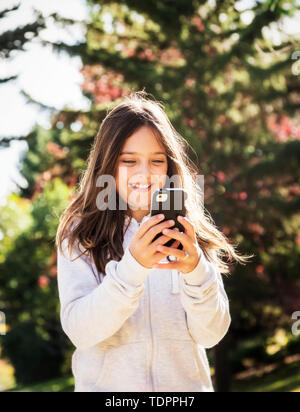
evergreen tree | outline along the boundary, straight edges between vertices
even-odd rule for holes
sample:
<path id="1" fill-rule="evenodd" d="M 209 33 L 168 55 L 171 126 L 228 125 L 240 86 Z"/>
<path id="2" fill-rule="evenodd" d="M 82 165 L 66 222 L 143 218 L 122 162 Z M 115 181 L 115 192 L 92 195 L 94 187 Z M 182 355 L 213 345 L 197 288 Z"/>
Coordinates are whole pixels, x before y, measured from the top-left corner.
<path id="1" fill-rule="evenodd" d="M 242 252 L 255 254 L 255 258 L 246 266 L 232 266 L 231 275 L 223 280 L 229 295 L 232 315 L 232 325 L 226 339 L 208 353 L 211 358 L 215 352 L 216 380 L 217 390 L 230 390 L 230 370 L 236 372 L 247 366 L 279 359 L 296 350 L 296 338 L 291 335 L 291 313 L 297 309 L 300 288 L 298 271 L 300 251 L 299 230 L 299 141 L 300 131 L 296 121 L 299 114 L 299 77 L 293 73 L 291 55 L 298 48 L 294 38 L 284 38 L 281 44 L 275 46 L 267 34 L 267 27 L 272 23 L 279 23 L 284 16 L 293 16 L 297 6 L 282 0 L 258 2 L 249 10 L 241 11 L 236 2 L 230 0 L 216 1 L 150 0 L 146 2 L 127 0 L 116 2 L 108 0 L 88 1 L 92 16 L 87 24 L 86 44 L 70 46 L 59 43 L 52 46 L 81 56 L 84 64 L 82 90 L 92 101 L 92 109 L 87 112 L 64 110 L 53 117 L 51 130 L 36 129 L 27 138 L 29 149 L 24 159 L 22 172 L 29 183 L 28 188 L 21 191 L 21 196 L 33 201 L 38 194 L 43 194 L 48 181 L 60 179 L 71 188 L 75 188 L 97 130 L 107 111 L 133 90 L 143 89 L 165 103 L 166 111 L 175 127 L 195 149 L 189 154 L 205 177 L 205 206 L 224 233 L 234 243 L 238 242 Z M 19 302 L 19 291 L 18 287 L 9 296 L 11 302 Z M 275 339 L 279 331 L 283 331 L 285 338 L 281 343 Z M 5 261 L 0 267 L 4 273 L 10 273 Z M 11 258 L 20 252 L 16 247 L 11 253 Z M 19 270 L 19 276 L 33 277 Z M 37 265 L 34 279 L 41 270 Z"/>
<path id="2" fill-rule="evenodd" d="M 7 59 L 11 57 L 12 53 L 16 51 L 24 51 L 24 46 L 33 38 L 38 35 L 39 31 L 45 27 L 45 23 L 41 15 L 36 15 L 36 21 L 14 29 L 5 31 L 0 34 L 0 59 Z M 10 8 L 6 8 L 0 11 L 0 24 L 6 17 L 10 17 L 12 14 L 17 12 L 20 8 L 20 4 Z M 4 78 L 0 78 L 0 85 L 16 78 L 16 76 L 12 76 Z"/>

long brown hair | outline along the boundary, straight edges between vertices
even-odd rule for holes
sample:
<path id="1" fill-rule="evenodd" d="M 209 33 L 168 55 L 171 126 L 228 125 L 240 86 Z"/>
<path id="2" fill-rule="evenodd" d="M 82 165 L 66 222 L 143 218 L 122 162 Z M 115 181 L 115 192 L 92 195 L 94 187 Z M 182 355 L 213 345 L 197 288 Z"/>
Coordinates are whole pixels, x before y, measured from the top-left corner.
<path id="1" fill-rule="evenodd" d="M 187 154 L 189 145 L 185 139 L 175 130 L 166 114 L 162 103 L 153 99 L 144 91 L 133 92 L 107 114 L 101 125 L 90 152 L 87 163 L 87 167 L 80 180 L 79 191 L 61 216 L 56 236 L 56 245 L 63 252 L 62 244 L 64 240 L 68 238 L 68 247 L 71 254 L 74 246 L 83 248 L 82 254 L 88 255 L 94 262 L 98 271 L 105 276 L 105 267 L 110 259 L 119 261 L 124 254 L 123 245 L 125 214 L 125 210 L 99 210 L 95 201 L 101 189 L 95 185 L 99 176 L 105 175 L 116 176 L 119 155 L 126 140 L 142 126 L 150 127 L 166 150 L 168 161 L 168 167 L 167 174 L 170 178 L 175 175 L 180 176 L 181 185 L 188 193 L 186 205 L 187 213 L 195 228 L 198 242 L 207 259 L 217 265 L 221 273 L 229 273 L 229 264 L 221 260 L 225 256 L 231 261 L 235 260 L 244 265 L 251 256 L 240 255 L 236 250 L 234 246 L 216 226 L 212 218 L 204 206 L 203 193 L 196 181 L 199 171 Z M 119 205 L 118 192 L 116 196 Z"/>

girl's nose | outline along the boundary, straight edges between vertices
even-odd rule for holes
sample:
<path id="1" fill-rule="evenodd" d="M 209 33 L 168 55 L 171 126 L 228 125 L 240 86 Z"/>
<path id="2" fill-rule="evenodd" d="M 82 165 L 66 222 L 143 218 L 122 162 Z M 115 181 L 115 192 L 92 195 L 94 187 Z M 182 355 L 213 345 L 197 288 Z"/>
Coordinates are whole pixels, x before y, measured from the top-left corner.
<path id="1" fill-rule="evenodd" d="M 150 169 L 148 165 L 145 165 L 140 167 L 139 172 L 136 176 L 136 180 L 139 181 L 148 181 L 150 178 L 151 174 Z"/>

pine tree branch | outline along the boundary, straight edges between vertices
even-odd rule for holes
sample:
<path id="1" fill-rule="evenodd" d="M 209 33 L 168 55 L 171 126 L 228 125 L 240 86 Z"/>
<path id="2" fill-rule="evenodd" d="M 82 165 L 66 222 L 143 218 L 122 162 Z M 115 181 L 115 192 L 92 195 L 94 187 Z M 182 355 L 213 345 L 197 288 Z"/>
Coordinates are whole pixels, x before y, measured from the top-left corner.
<path id="1" fill-rule="evenodd" d="M 0 77 L 0 84 L 3 84 L 13 80 L 17 79 L 17 76 L 12 76 L 7 78 L 3 78 L 1 79 Z"/>
<path id="2" fill-rule="evenodd" d="M 288 201 L 286 200 L 282 197 L 276 196 L 273 193 L 272 197 L 266 198 L 267 197 L 260 198 L 258 195 L 256 198 L 256 207 L 261 208 L 267 209 L 268 210 L 275 209 L 280 212 L 280 214 L 285 216 L 286 217 L 292 216 L 300 211 L 300 196 L 295 196 L 292 200 Z"/>
<path id="3" fill-rule="evenodd" d="M 18 10 L 21 4 L 19 2 L 19 4 L 9 9 L 4 9 L 4 10 L 0 12 L 0 19 L 6 16 L 8 13 Z"/>
<path id="4" fill-rule="evenodd" d="M 85 22 L 78 20 L 71 19 L 60 16 L 58 13 L 53 13 L 48 16 L 51 17 L 55 20 L 56 23 L 60 23 L 64 26 L 68 25 L 72 25 L 81 23 L 85 23 Z"/>
<path id="5" fill-rule="evenodd" d="M 157 78 L 157 66 L 156 62 L 143 61 L 135 57 L 129 57 L 131 58 L 124 57 L 118 52 L 110 53 L 106 49 L 88 50 L 85 43 L 81 43 L 71 46 L 64 43 L 55 43 L 44 41 L 43 44 L 52 46 L 56 51 L 60 52 L 65 51 L 71 55 L 80 55 L 83 63 L 89 65 L 96 64 L 100 64 L 109 69 L 123 73 L 126 78 L 130 81 L 136 80 L 137 72 L 141 73 L 141 76 L 144 80 L 144 84 L 146 85 L 152 82 L 153 78 Z M 168 66 L 165 71 L 167 77 L 169 80 L 172 76 L 173 69 Z"/>
<path id="6" fill-rule="evenodd" d="M 270 159 L 263 160 L 255 165 L 253 165 L 242 170 L 230 181 L 225 183 L 224 185 L 229 191 L 233 190 L 237 182 L 246 181 L 249 186 L 249 182 L 254 182 L 257 180 L 268 177 L 281 177 L 286 174 L 294 176 L 295 179 L 300 176 L 299 164 L 300 164 L 300 140 L 293 140 L 286 143 L 275 143 L 269 146 L 269 151 L 266 147 L 265 152 L 273 153 L 273 157 Z"/>
<path id="7" fill-rule="evenodd" d="M 298 196 L 293 199 L 293 200 L 286 202 L 280 202 L 279 206 L 279 210 L 284 210 L 285 214 L 287 214 L 291 215 L 299 212 L 300 210 L 300 196 Z"/>
<path id="8" fill-rule="evenodd" d="M 25 25 L 14 30 L 10 30 L 5 32 L 0 35 L 0 56 L 2 55 L 3 57 L 8 58 L 12 50 L 24 50 L 23 45 L 28 42 L 26 35 L 27 33 L 32 32 L 36 34 L 41 29 L 45 28 L 45 22 L 39 19 L 35 23 Z"/>
<path id="9" fill-rule="evenodd" d="M 0 150 L 5 148 L 9 148 L 11 146 L 11 142 L 18 141 L 26 141 L 28 140 L 28 136 L 12 136 L 10 137 L 0 137 Z"/>
<path id="10" fill-rule="evenodd" d="M 59 111 L 59 109 L 55 108 L 55 107 L 44 104 L 36 100 L 25 91 L 23 90 L 20 91 L 20 92 L 26 100 L 28 104 L 31 104 L 36 106 L 40 109 L 43 110 L 48 111 L 51 113 L 55 113 Z"/>
<path id="11" fill-rule="evenodd" d="M 261 79 L 269 78 L 272 74 L 291 66 L 291 63 L 288 59 L 286 60 L 274 63 L 273 65 L 268 68 L 264 68 L 260 67 L 257 65 L 252 65 L 245 60 L 243 60 L 244 64 L 247 69 L 253 76 L 258 77 Z"/>
<path id="12" fill-rule="evenodd" d="M 59 53 L 61 52 L 65 52 L 67 53 L 71 56 L 79 56 L 86 55 L 86 44 L 85 42 L 74 44 L 76 45 L 69 45 L 65 43 L 61 42 L 52 42 L 44 40 L 42 40 L 41 43 L 43 45 L 52 47 L 53 51 L 55 51 Z"/>
<path id="13" fill-rule="evenodd" d="M 124 4 L 132 11 L 148 15 L 152 20 L 161 26 L 161 30 L 168 33 L 168 37 L 173 37 L 178 36 L 178 32 L 180 31 L 182 23 L 182 17 L 186 17 L 188 18 L 194 15 L 199 6 L 197 0 L 196 2 L 183 0 L 149 0 L 142 2 L 139 0 L 119 0 L 117 3 Z M 102 0 L 100 5 L 115 3 L 113 0 Z M 99 4 L 99 0 L 90 0 L 90 4 Z M 176 22 L 176 24 L 170 24 L 170 22 Z"/>

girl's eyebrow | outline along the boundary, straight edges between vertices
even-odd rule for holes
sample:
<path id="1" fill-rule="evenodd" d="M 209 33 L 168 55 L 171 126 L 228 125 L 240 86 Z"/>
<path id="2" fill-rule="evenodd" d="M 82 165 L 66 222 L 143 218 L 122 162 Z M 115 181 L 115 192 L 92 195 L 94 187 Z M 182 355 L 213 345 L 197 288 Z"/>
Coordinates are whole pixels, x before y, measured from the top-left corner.
<path id="1" fill-rule="evenodd" d="M 126 152 L 121 152 L 120 156 L 121 155 L 126 154 L 139 154 L 138 152 L 124 151 Z M 166 153 L 164 152 L 154 152 L 150 154 L 161 154 L 166 155 Z"/>

